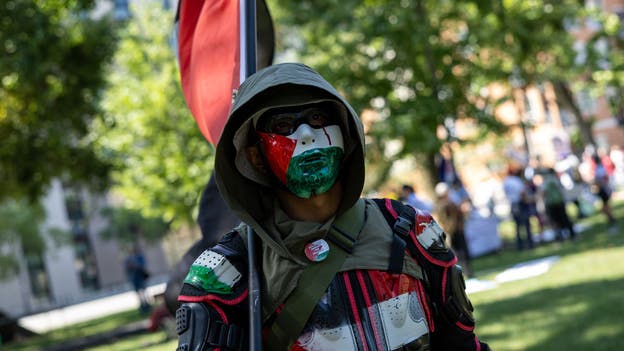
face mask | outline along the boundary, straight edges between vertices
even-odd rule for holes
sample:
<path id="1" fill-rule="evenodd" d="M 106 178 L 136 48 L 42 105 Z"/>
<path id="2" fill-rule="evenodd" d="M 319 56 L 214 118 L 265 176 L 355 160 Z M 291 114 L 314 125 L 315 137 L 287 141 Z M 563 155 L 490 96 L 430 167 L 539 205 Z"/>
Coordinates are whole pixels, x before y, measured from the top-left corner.
<path id="1" fill-rule="evenodd" d="M 307 115 L 304 111 L 292 114 L 289 118 L 281 120 L 274 115 L 269 123 L 261 127 L 258 132 L 267 162 L 275 176 L 295 195 L 302 198 L 308 198 L 314 194 L 321 194 L 327 191 L 334 185 L 339 173 L 340 166 L 344 152 L 343 139 L 340 127 L 336 124 L 326 125 L 335 122 L 322 116 Z M 280 135 L 284 133 L 292 133 L 287 135 Z"/>

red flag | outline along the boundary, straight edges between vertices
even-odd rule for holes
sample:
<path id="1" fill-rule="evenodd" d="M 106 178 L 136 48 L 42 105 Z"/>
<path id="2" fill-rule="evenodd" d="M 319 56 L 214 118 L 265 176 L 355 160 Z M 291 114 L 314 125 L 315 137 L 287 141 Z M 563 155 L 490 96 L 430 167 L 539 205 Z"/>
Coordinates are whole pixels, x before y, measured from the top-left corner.
<path id="1" fill-rule="evenodd" d="M 213 144 L 217 143 L 225 123 L 231 107 L 232 93 L 240 84 L 240 49 L 239 0 L 187 0 L 180 2 L 179 9 L 178 48 L 182 87 L 186 101 L 204 137 Z"/>
<path id="2" fill-rule="evenodd" d="M 188 105 L 202 133 L 209 142 L 217 144 L 231 107 L 232 93 L 246 77 L 241 56 L 241 40 L 250 40 L 241 36 L 241 21 L 247 22 L 248 14 L 241 19 L 241 0 L 179 0 L 178 5 L 174 37 L 178 44 L 177 51 L 184 95 Z M 274 32 L 271 16 L 264 0 L 256 0 L 256 30 L 257 36 L 256 55 L 257 67 L 262 68 L 272 64 L 274 49 Z"/>

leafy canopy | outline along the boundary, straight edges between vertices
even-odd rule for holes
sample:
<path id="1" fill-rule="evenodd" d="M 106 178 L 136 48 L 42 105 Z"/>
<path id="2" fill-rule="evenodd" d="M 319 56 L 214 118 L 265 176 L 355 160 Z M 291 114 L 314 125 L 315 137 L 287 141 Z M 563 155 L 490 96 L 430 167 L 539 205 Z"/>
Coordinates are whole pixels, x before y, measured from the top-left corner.
<path id="1" fill-rule="evenodd" d="M 104 83 L 102 69 L 113 52 L 115 38 L 111 34 L 111 23 L 106 19 L 96 20 L 86 16 L 94 1 L 26 0 L 5 0 L 0 6 L 0 133 L 2 144 L 0 150 L 0 199 L 27 197 L 32 201 L 38 199 L 45 191 L 54 177 L 65 177 L 95 186 L 105 186 L 108 166 L 95 157 L 90 140 L 85 138 L 88 126 L 97 114 L 98 98 Z"/>
<path id="2" fill-rule="evenodd" d="M 490 133 L 498 133 L 504 129 L 491 115 L 499 102 L 488 96 L 488 87 L 495 82 L 507 84 L 514 75 L 528 84 L 560 76 L 572 63 L 570 36 L 564 25 L 566 20 L 578 10 L 578 1 L 532 1 L 514 0 L 492 1 L 460 0 L 402 0 L 392 1 L 370 0 L 273 0 L 276 18 L 285 28 L 281 29 L 286 47 L 295 50 L 302 61 L 314 67 L 340 90 L 359 112 L 374 111 L 372 121 L 361 113 L 368 128 L 368 161 L 372 166 L 381 165 L 376 172 L 381 180 L 394 160 L 420 154 L 430 162 L 443 143 L 452 140 L 460 143 L 478 140 Z M 454 124 L 467 122 L 476 133 L 459 135 L 453 133 Z M 437 133 L 445 128 L 447 133 Z"/>
<path id="3" fill-rule="evenodd" d="M 185 103 L 179 80 L 179 72 L 173 50 L 170 45 L 170 36 L 173 20 L 171 11 L 164 11 L 159 1 L 132 3 L 132 16 L 119 33 L 119 45 L 112 64 L 107 69 L 108 88 L 101 104 L 104 114 L 102 121 L 96 121 L 92 130 L 93 137 L 96 141 L 98 155 L 114 165 L 112 192 L 123 198 L 123 206 L 128 209 L 139 210 L 144 216 L 160 218 L 174 226 L 193 222 L 193 212 L 200 192 L 207 181 L 212 170 L 213 150 L 200 133 Z"/>

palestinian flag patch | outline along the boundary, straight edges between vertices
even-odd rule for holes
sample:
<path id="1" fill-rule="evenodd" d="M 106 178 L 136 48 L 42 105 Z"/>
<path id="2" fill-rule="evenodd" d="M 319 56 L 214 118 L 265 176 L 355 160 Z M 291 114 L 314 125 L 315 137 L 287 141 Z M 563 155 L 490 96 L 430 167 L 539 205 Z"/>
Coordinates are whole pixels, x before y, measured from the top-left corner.
<path id="1" fill-rule="evenodd" d="M 233 292 L 232 288 L 241 278 L 241 273 L 228 261 L 226 257 L 216 252 L 210 250 L 206 250 L 194 261 L 190 268 L 189 272 L 183 282 L 192 285 L 207 292 L 225 294 Z"/>

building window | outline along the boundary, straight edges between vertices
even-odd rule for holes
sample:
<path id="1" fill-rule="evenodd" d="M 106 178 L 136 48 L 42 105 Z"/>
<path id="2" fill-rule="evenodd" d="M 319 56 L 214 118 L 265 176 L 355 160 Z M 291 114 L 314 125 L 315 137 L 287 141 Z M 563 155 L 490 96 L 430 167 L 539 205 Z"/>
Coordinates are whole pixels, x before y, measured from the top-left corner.
<path id="1" fill-rule="evenodd" d="M 575 119 L 573 113 L 565 109 L 561 109 L 560 111 L 560 115 L 562 126 L 566 128 L 571 127 L 575 125 Z"/>
<path id="2" fill-rule="evenodd" d="M 544 122 L 548 124 L 552 124 L 552 117 L 551 112 L 549 107 L 549 103 L 546 97 L 545 92 L 545 88 L 543 84 L 539 84 L 538 89 L 539 87 L 539 95 L 541 102 L 543 106 L 544 114 Z"/>
<path id="3" fill-rule="evenodd" d="M 33 253 L 25 252 L 25 258 L 32 296 L 40 302 L 50 302 L 51 297 L 49 283 L 49 278 L 45 268 L 45 263 L 41 254 L 39 253 Z"/>
<path id="4" fill-rule="evenodd" d="M 618 17 L 620 21 L 621 28 L 624 28 L 624 9 L 620 8 L 618 8 L 615 12 L 615 13 Z M 620 39 L 624 39 L 624 29 L 620 29 L 618 36 Z"/>
<path id="5" fill-rule="evenodd" d="M 584 41 L 578 40 L 573 43 L 573 48 L 575 52 L 574 63 L 579 66 L 584 64 L 586 63 L 588 54 L 587 53 L 586 43 Z"/>
<path id="6" fill-rule="evenodd" d="M 88 290 L 95 290 L 99 289 L 98 271 L 93 248 L 90 241 L 87 229 L 88 227 L 88 220 L 85 215 L 84 203 L 79 192 L 70 190 L 72 188 L 66 188 L 66 194 L 65 203 L 68 217 L 71 227 L 72 240 L 75 256 L 74 266 L 79 276 L 82 288 Z"/>
<path id="7" fill-rule="evenodd" d="M 530 98 L 528 94 L 524 94 L 524 96 L 525 122 L 527 122 L 533 125 L 538 123 L 539 119 L 538 113 L 538 109 L 535 108 L 534 104 L 535 102 Z"/>

